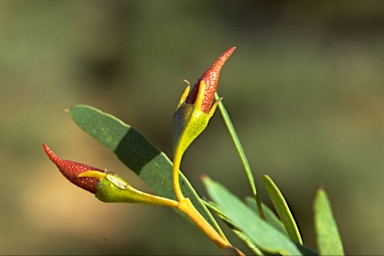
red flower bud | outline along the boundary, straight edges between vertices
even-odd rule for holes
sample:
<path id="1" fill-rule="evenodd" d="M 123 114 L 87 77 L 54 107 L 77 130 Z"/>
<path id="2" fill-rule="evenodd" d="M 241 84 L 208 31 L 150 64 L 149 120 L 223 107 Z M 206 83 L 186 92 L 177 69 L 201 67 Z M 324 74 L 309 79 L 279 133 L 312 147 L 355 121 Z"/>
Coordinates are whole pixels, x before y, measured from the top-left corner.
<path id="1" fill-rule="evenodd" d="M 231 47 L 221 55 L 211 67 L 200 77 L 191 90 L 187 97 L 188 98 L 184 101 L 188 104 L 193 104 L 196 100 L 198 92 L 200 88 L 200 84 L 203 79 L 206 85 L 203 101 L 201 106 L 201 110 L 208 114 L 211 107 L 217 87 L 220 73 L 222 67 L 226 61 L 232 54 L 235 51 L 236 47 Z"/>
<path id="2" fill-rule="evenodd" d="M 46 144 L 42 144 L 45 152 L 53 163 L 57 166 L 60 171 L 69 181 L 75 185 L 84 189 L 94 194 L 96 193 L 98 187 L 100 182 L 100 178 L 88 177 L 78 177 L 78 175 L 84 172 L 92 170 L 93 171 L 98 171 L 104 174 L 104 170 L 99 169 L 94 167 L 79 163 L 68 160 L 64 160 L 55 155 Z"/>

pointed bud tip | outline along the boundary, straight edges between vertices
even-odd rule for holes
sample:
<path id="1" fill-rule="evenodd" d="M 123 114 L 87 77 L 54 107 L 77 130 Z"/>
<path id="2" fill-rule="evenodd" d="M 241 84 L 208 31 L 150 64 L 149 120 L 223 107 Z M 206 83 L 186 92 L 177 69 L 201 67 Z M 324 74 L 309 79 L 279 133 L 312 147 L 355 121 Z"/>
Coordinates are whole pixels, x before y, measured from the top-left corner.
<path id="1" fill-rule="evenodd" d="M 216 72 L 220 71 L 220 70 L 227 60 L 233 53 L 236 49 L 236 47 L 235 46 L 228 49 L 223 53 L 221 55 L 212 66 L 211 68 L 207 70 L 205 74 L 209 72 L 216 71 Z"/>
<path id="2" fill-rule="evenodd" d="M 43 143 L 42 145 L 45 152 L 52 161 L 52 158 L 57 158 L 57 157 L 53 152 L 47 145 Z"/>
<path id="3" fill-rule="evenodd" d="M 212 65 L 209 69 L 205 71 L 195 84 L 189 94 L 185 102 L 189 104 L 194 104 L 201 86 L 202 79 L 206 85 L 203 101 L 201 106 L 201 110 L 208 114 L 211 107 L 213 100 L 215 92 L 216 92 L 221 69 L 227 60 L 232 54 L 236 50 L 236 46 L 233 46 L 220 55 L 220 56 Z"/>
<path id="4" fill-rule="evenodd" d="M 80 174 L 90 170 L 102 172 L 105 171 L 94 167 L 79 163 L 68 160 L 64 160 L 57 156 L 53 152 L 46 144 L 42 144 L 44 150 L 47 155 L 50 159 L 58 168 L 61 173 L 71 182 L 75 185 L 80 187 L 92 193 L 96 193 L 100 179 L 92 177 L 78 177 Z"/>
<path id="5" fill-rule="evenodd" d="M 225 51 L 221 56 L 223 58 L 225 58 L 225 60 L 229 58 L 233 53 L 236 49 L 236 46 L 234 46 L 230 48 Z"/>

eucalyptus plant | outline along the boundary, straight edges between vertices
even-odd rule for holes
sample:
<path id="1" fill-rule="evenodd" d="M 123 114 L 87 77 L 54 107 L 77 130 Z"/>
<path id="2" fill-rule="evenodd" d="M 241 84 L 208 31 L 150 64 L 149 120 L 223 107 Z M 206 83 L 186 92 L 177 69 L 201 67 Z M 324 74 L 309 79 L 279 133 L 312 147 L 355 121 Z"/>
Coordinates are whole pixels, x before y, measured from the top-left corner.
<path id="1" fill-rule="evenodd" d="M 220 56 L 214 63 L 197 81 L 192 87 L 188 82 L 174 113 L 173 142 L 173 161 L 164 153 L 153 145 L 139 132 L 115 117 L 90 106 L 76 105 L 65 110 L 77 125 L 111 151 L 132 171 L 136 173 L 152 190 L 153 194 L 146 193 L 136 189 L 116 173 L 58 157 L 47 145 L 43 144 L 44 151 L 65 177 L 75 185 L 93 193 L 102 202 L 143 204 L 170 207 L 197 226 L 225 255 L 245 255 L 240 249 L 234 247 L 225 235 L 212 214 L 216 214 L 250 249 L 256 255 L 274 254 L 291 255 L 344 255 L 342 244 L 327 195 L 321 186 L 317 191 L 314 202 L 314 217 L 317 236 L 318 251 L 305 246 L 295 220 L 283 195 L 271 178 L 267 175 L 262 176 L 262 181 L 274 207 L 274 211 L 260 201 L 250 166 L 229 116 L 220 98 L 216 92 L 221 69 L 236 48 L 232 46 Z M 222 185 L 206 176 L 202 178 L 211 200 L 202 199 L 181 171 L 180 167 L 183 155 L 193 142 L 207 127 L 217 108 L 219 109 L 242 162 L 252 193 L 253 194 L 243 200 L 239 199 Z"/>

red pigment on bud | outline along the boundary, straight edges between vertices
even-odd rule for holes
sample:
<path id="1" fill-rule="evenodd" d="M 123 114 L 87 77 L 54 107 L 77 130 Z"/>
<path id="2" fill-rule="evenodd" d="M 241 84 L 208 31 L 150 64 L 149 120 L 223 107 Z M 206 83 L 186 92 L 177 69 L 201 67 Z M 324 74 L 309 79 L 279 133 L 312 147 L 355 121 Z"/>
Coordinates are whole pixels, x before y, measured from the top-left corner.
<path id="1" fill-rule="evenodd" d="M 45 152 L 53 163 L 57 166 L 61 173 L 71 182 L 75 185 L 84 189 L 94 194 L 96 193 L 100 180 L 101 179 L 89 177 L 76 177 L 82 173 L 90 170 L 94 170 L 102 172 L 105 171 L 94 167 L 79 163 L 68 160 L 64 160 L 55 155 L 46 144 L 42 144 Z"/>
<path id="2" fill-rule="evenodd" d="M 201 80 L 204 80 L 206 87 L 204 94 L 203 102 L 201 108 L 205 113 L 208 113 L 212 104 L 217 87 L 221 68 L 225 63 L 226 61 L 232 54 L 235 51 L 236 47 L 231 47 L 220 56 L 216 61 L 198 80 L 193 87 L 188 96 L 185 102 L 189 104 L 194 104 L 199 90 Z"/>

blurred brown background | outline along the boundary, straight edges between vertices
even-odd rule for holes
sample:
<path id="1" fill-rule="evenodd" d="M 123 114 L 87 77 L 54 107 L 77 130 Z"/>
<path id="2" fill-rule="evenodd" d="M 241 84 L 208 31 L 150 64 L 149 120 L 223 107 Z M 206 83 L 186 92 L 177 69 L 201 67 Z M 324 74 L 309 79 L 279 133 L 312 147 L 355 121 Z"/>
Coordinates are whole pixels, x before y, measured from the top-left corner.
<path id="1" fill-rule="evenodd" d="M 46 143 L 61 157 L 117 171 L 138 188 L 149 191 L 147 187 L 102 146 L 74 125 L 62 109 L 75 104 L 88 104 L 115 115 L 139 130 L 158 147 L 170 155 L 173 111 L 185 86 L 183 78 L 194 83 L 225 49 L 235 45 L 237 50 L 224 67 L 219 86 L 219 91 L 236 127 L 252 166 L 262 199 L 269 203 L 260 182 L 262 174 L 270 174 L 285 195 L 298 221 L 306 244 L 315 247 L 312 202 L 316 187 L 322 183 L 329 194 L 347 254 L 383 254 L 384 216 L 383 184 L 384 176 L 384 1 L 164 1 L 19 1 L 2 0 L 0 4 L 0 104 L 1 108 L 0 161 L 2 171 L 0 199 L 0 254 L 105 254 L 220 254 L 219 250 L 195 228 L 168 209 L 134 205 L 106 204 L 67 182 L 43 153 L 41 144 Z M 203 172 L 222 183 L 241 198 L 251 194 L 242 167 L 220 116 L 217 112 L 208 129 L 187 152 L 183 164 L 183 170 L 202 195 L 207 195 L 198 177 Z M 243 249 L 242 243 L 234 242 Z"/>

